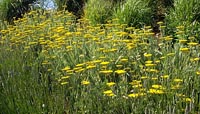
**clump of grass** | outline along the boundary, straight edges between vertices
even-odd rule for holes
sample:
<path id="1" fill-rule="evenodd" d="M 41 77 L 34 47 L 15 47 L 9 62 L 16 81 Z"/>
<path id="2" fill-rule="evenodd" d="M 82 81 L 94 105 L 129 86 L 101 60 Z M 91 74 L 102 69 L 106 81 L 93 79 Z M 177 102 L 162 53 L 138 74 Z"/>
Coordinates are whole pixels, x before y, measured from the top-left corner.
<path id="1" fill-rule="evenodd" d="M 187 38 L 187 37 L 192 35 L 196 37 L 199 41 L 198 37 L 199 29 L 198 31 L 199 25 L 199 21 L 200 23 L 199 17 L 199 13 L 200 1 L 196 0 L 187 1 L 181 0 L 174 0 L 174 7 L 172 8 L 171 9 L 168 15 L 166 15 L 166 19 L 165 20 L 167 24 L 167 27 L 166 32 L 169 32 L 166 34 L 174 34 L 175 31 L 176 33 L 176 27 L 179 26 L 184 26 L 186 30 L 187 28 L 185 35 L 186 33 L 186 40 Z"/>
<path id="2" fill-rule="evenodd" d="M 99 1 L 93 0 L 87 0 L 89 1 L 85 4 L 84 13 L 84 17 L 90 20 L 92 24 L 102 24 L 107 23 L 105 22 L 111 19 L 113 10 L 114 4 L 111 0 L 97 0 Z"/>
<path id="3" fill-rule="evenodd" d="M 151 17 L 153 12 L 152 11 L 150 7 L 148 7 L 149 1 L 147 0 L 127 0 L 127 1 L 120 3 L 113 14 L 113 18 L 116 18 L 120 20 L 118 22 L 122 24 L 128 24 L 130 26 L 141 27 L 145 25 L 151 25 L 152 21 Z"/>

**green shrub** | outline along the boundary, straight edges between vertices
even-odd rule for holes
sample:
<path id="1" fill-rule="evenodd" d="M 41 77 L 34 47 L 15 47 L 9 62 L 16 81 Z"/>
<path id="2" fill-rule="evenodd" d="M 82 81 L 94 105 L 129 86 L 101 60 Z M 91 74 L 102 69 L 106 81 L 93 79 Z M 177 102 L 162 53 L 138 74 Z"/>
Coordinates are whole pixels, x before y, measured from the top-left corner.
<path id="1" fill-rule="evenodd" d="M 199 23 L 200 19 L 199 20 L 200 5 L 200 1 L 198 0 L 192 0 L 188 1 L 184 0 L 175 0 L 174 3 L 174 8 L 171 8 L 169 14 L 167 15 L 165 20 L 167 24 L 166 33 L 169 34 L 174 34 L 176 31 L 176 27 L 179 26 L 184 26 L 186 34 L 185 38 L 186 38 L 190 36 L 194 36 L 199 37 L 197 36 L 200 30 L 197 29 L 200 27 Z"/>
<path id="2" fill-rule="evenodd" d="M 58 10 L 63 10 L 64 9 L 74 14 L 77 18 L 81 18 L 81 17 L 83 14 L 83 8 L 85 4 L 87 1 L 88 0 L 55 0 L 57 7 Z"/>
<path id="3" fill-rule="evenodd" d="M 86 3 L 84 11 L 85 15 L 86 18 L 90 20 L 92 24 L 95 24 L 104 23 L 108 20 L 111 19 L 114 5 L 112 1 L 106 0 L 90 0 Z"/>
<path id="4" fill-rule="evenodd" d="M 30 10 L 30 4 L 31 4 L 35 1 L 37 0 L 4 0 L 0 2 L 0 20 L 5 20 L 11 23 L 13 22 L 13 18 L 17 18 L 15 19 L 21 18 L 23 17 L 23 13 L 24 14 Z"/>
<path id="5" fill-rule="evenodd" d="M 128 25 L 140 27 L 144 25 L 145 23 L 145 25 L 149 25 L 151 24 L 151 20 L 152 12 L 150 8 L 149 6 L 148 8 L 148 1 L 146 0 L 128 0 L 124 3 L 121 3 L 118 7 L 113 14 L 114 18 L 118 18 L 119 19 L 119 23 L 124 24 L 128 24 Z"/>

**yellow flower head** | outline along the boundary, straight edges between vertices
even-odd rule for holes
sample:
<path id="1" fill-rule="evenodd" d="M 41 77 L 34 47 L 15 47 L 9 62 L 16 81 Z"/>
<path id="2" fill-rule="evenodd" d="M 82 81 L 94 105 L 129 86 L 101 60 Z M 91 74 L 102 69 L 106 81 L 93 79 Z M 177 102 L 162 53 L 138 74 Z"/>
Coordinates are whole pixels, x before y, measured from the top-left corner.
<path id="1" fill-rule="evenodd" d="M 62 82 L 61 85 L 65 85 L 69 83 L 67 82 Z"/>
<path id="2" fill-rule="evenodd" d="M 102 62 L 99 64 L 103 65 L 107 65 L 111 62 Z"/>
<path id="3" fill-rule="evenodd" d="M 124 70 L 116 70 L 115 73 L 119 74 L 123 74 L 127 72 Z"/>
<path id="4" fill-rule="evenodd" d="M 169 78 L 169 75 L 164 75 L 162 76 L 160 77 L 162 78 Z"/>
<path id="5" fill-rule="evenodd" d="M 82 81 L 81 84 L 84 85 L 89 85 L 91 83 L 88 81 Z"/>
<path id="6" fill-rule="evenodd" d="M 114 96 L 115 94 L 111 91 L 113 90 L 107 90 L 103 92 L 106 96 Z"/>
<path id="7" fill-rule="evenodd" d="M 105 74 L 109 74 L 113 72 L 112 70 L 103 70 L 101 71 L 100 72 L 100 73 Z"/>
<path id="8" fill-rule="evenodd" d="M 71 77 L 69 76 L 65 76 L 61 77 L 61 79 L 67 79 Z"/>
<path id="9" fill-rule="evenodd" d="M 156 84 L 151 86 L 153 87 L 151 88 L 158 89 L 163 89 L 165 88 L 161 85 Z"/>
<path id="10" fill-rule="evenodd" d="M 183 82 L 183 79 L 175 79 L 172 81 L 177 82 Z"/>
<path id="11" fill-rule="evenodd" d="M 106 85 L 110 87 L 111 86 L 115 85 L 115 83 L 113 82 L 108 82 Z"/>
<path id="12" fill-rule="evenodd" d="M 199 75 L 200 75 L 200 71 L 197 71 L 196 74 Z"/>
<path id="13" fill-rule="evenodd" d="M 198 45 L 198 43 L 192 42 L 188 43 L 186 43 L 190 46 L 194 46 Z"/>
<path id="14" fill-rule="evenodd" d="M 185 52 L 189 52 L 189 48 L 180 48 L 180 51 Z"/>
<path id="15" fill-rule="evenodd" d="M 155 89 L 151 89 L 147 92 L 153 94 L 164 94 L 164 91 L 163 90 Z"/>
<path id="16" fill-rule="evenodd" d="M 135 98 L 139 96 L 139 94 L 137 93 L 131 93 L 133 94 L 129 94 L 128 97 L 130 97 Z"/>
<path id="17" fill-rule="evenodd" d="M 153 54 L 149 54 L 145 53 L 144 56 L 147 57 L 151 57 L 152 55 Z"/>

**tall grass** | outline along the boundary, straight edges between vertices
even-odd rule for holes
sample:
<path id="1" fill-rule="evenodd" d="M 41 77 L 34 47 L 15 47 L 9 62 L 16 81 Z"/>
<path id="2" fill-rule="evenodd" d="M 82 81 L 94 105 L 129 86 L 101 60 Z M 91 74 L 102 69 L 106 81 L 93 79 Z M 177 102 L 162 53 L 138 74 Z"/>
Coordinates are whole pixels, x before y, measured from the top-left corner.
<path id="1" fill-rule="evenodd" d="M 199 44 L 191 38 L 187 44 L 184 39 L 179 39 L 179 43 L 172 45 L 172 36 L 161 36 L 160 43 L 153 35 L 152 30 L 149 26 L 139 29 L 132 27 L 126 27 L 125 24 L 110 23 L 104 24 L 104 29 L 99 25 L 93 26 L 89 24 L 87 19 L 79 19 L 80 23 L 76 23 L 73 15 L 65 11 L 51 12 L 31 11 L 22 19 L 14 21 L 15 25 L 6 25 L 5 29 L 1 30 L 2 36 L 0 40 L 0 109 L 1 113 L 65 113 L 69 114 L 73 113 L 77 114 L 82 113 L 153 113 L 170 113 L 174 114 L 183 113 L 197 113 L 200 109 L 199 94 L 200 64 L 199 53 Z M 179 35 L 185 35 L 185 29 L 178 27 Z M 128 35 L 130 38 L 126 39 Z"/>
<path id="2" fill-rule="evenodd" d="M 167 34 L 173 34 L 173 32 L 176 32 L 175 27 L 180 25 L 185 27 L 185 29 L 187 29 L 185 34 L 188 35 L 192 35 L 195 36 L 199 41 L 199 29 L 198 31 L 199 25 L 199 21 L 200 23 L 199 17 L 199 13 L 200 1 L 196 0 L 187 1 L 183 0 L 174 0 L 174 8 L 171 8 L 169 15 L 167 15 L 165 20 L 168 25 L 167 24 L 167 29 L 169 29 L 165 31 L 170 33 Z M 187 37 L 189 36 L 185 36 Z"/>
<path id="3" fill-rule="evenodd" d="M 136 26 L 141 27 L 145 25 L 151 25 L 152 21 L 152 15 L 153 13 L 151 9 L 148 5 L 149 5 L 149 1 L 147 0 L 127 0 L 127 1 L 120 3 L 118 7 L 114 13 L 113 12 L 113 17 L 119 19 L 119 21 L 118 22 L 122 24 L 127 24 L 131 26 L 135 26 L 136 28 Z"/>
<path id="4" fill-rule="evenodd" d="M 113 2 L 110 0 L 97 0 L 99 1 L 93 0 L 88 0 L 88 1 L 85 6 L 84 11 L 84 17 L 90 20 L 92 24 L 101 24 L 105 23 L 109 20 L 111 19 L 113 11 L 114 6 L 114 2 Z"/>

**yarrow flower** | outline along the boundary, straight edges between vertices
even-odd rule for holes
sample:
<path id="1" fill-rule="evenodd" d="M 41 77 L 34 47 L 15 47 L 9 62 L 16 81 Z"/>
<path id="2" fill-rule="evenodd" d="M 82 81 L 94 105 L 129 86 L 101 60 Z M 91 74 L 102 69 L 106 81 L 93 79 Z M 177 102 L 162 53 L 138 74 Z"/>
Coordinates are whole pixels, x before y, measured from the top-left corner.
<path id="1" fill-rule="evenodd" d="M 124 70 L 116 70 L 115 73 L 119 74 L 123 74 L 127 72 Z"/>
<path id="2" fill-rule="evenodd" d="M 105 74 L 109 74 L 113 72 L 112 70 L 101 70 L 103 71 L 99 71 L 99 73 Z"/>
<path id="3" fill-rule="evenodd" d="M 180 48 L 180 51 L 185 52 L 189 52 L 189 48 Z"/>
<path id="4" fill-rule="evenodd" d="M 113 82 L 108 82 L 106 85 L 110 87 L 111 86 L 115 85 L 115 83 Z"/>
<path id="5" fill-rule="evenodd" d="M 149 54 L 145 53 L 144 56 L 147 57 L 151 57 L 152 55 L 153 54 Z"/>
<path id="6" fill-rule="evenodd" d="M 82 81 L 81 84 L 84 85 L 89 85 L 91 83 L 88 81 Z"/>
<path id="7" fill-rule="evenodd" d="M 107 90 L 103 92 L 106 96 L 114 96 L 115 95 L 112 90 Z"/>

